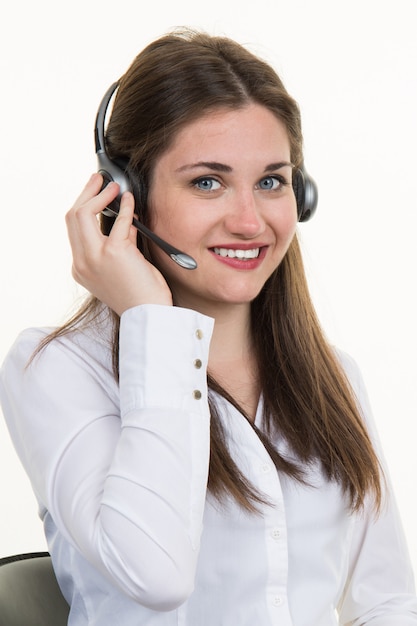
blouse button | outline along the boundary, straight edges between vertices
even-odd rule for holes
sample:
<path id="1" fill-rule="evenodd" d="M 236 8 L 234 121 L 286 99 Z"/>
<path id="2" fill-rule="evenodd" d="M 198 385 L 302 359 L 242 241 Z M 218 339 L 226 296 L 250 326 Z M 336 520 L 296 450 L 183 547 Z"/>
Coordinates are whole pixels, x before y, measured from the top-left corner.
<path id="1" fill-rule="evenodd" d="M 283 601 L 282 597 L 277 595 L 278 596 L 274 596 L 273 601 L 273 605 L 276 607 L 278 607 L 282 605 Z"/>
<path id="2" fill-rule="evenodd" d="M 281 536 L 281 532 L 280 530 L 276 528 L 271 531 L 271 535 L 274 540 L 277 541 L 279 540 Z"/>
<path id="3" fill-rule="evenodd" d="M 202 361 L 199 359 L 195 359 L 194 362 L 194 366 L 196 369 L 200 369 L 202 366 Z"/>
<path id="4" fill-rule="evenodd" d="M 271 466 L 270 465 L 265 463 L 261 465 L 261 472 L 265 474 L 270 472 L 271 468 Z"/>
<path id="5" fill-rule="evenodd" d="M 203 331 L 201 329 L 197 329 L 195 332 L 196 338 L 200 340 L 203 338 Z"/>
<path id="6" fill-rule="evenodd" d="M 200 390 L 195 390 L 194 389 L 193 394 L 194 399 L 198 400 L 202 398 L 202 394 Z"/>

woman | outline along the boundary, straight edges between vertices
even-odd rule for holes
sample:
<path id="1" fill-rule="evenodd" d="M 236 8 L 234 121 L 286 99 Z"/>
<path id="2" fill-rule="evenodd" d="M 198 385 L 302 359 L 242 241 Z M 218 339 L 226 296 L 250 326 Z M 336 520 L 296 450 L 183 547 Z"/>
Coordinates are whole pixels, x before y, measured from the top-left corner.
<path id="1" fill-rule="evenodd" d="M 296 233 L 299 209 L 293 188 L 303 163 L 299 109 L 272 69 L 233 41 L 197 33 L 172 33 L 149 45 L 135 60 L 120 82 L 106 136 L 107 153 L 127 171 L 133 191 L 122 194 L 118 218 L 108 211 L 121 191 L 115 182 L 103 187 L 103 176 L 94 174 L 67 215 L 75 279 L 93 294 L 74 319 L 57 331 L 27 330 L 20 336 L 3 365 L 1 389 L 3 408 L 16 448 L 33 484 L 58 580 L 71 608 L 70 625 L 263 626 L 275 624 L 301 626 L 417 624 L 417 608 L 410 565 L 396 509 L 383 469 L 364 388 L 355 363 L 329 346 L 319 327 L 307 290 Z M 175 264 L 155 243 L 141 240 L 132 224 L 135 215 L 163 239 L 186 251 L 198 264 L 191 272 Z"/>

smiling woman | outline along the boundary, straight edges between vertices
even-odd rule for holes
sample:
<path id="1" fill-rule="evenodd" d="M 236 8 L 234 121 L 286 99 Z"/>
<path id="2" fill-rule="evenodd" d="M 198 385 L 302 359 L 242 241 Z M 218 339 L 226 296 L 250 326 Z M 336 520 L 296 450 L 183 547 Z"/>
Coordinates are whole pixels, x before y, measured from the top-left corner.
<path id="1" fill-rule="evenodd" d="M 417 604 L 409 560 L 361 376 L 353 360 L 329 345 L 319 325 L 309 296 L 296 231 L 297 221 L 313 213 L 316 202 L 304 174 L 300 110 L 271 67 L 231 40 L 192 32 L 175 32 L 154 42 L 139 54 L 120 81 L 105 139 L 106 154 L 128 179 L 127 192 L 94 173 L 67 215 L 74 276 L 91 294 L 76 316 L 56 331 L 37 329 L 23 332 L 8 355 L 1 373 L 1 400 L 11 436 L 34 488 L 58 580 L 70 607 L 70 625 L 201 626 L 256 626 L 417 625 Z M 151 240 L 141 238 L 134 226 L 138 219 L 161 238 L 187 251 L 198 263 L 191 272 L 175 263 Z M 117 215 L 107 209 L 121 196 Z"/>
<path id="2" fill-rule="evenodd" d="M 278 267 L 294 236 L 297 220 L 297 207 L 292 185 L 291 151 L 287 132 L 283 123 L 265 107 L 255 104 L 248 104 L 236 109 L 219 110 L 191 122 L 179 131 L 175 141 L 156 162 L 150 179 L 148 201 L 151 227 L 161 236 L 169 241 L 175 240 L 179 247 L 188 251 L 197 262 L 197 270 L 186 274 L 173 264 L 156 247 L 151 246 L 152 259 L 168 279 L 175 305 L 196 309 L 216 318 L 216 310 L 227 303 L 247 304 L 240 308 L 240 314 L 248 318 L 250 305 L 274 270 Z"/>

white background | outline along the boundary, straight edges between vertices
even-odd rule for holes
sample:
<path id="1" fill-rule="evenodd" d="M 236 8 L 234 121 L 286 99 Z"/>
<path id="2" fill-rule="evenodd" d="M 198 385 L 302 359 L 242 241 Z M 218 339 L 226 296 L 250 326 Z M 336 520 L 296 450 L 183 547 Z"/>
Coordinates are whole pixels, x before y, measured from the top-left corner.
<path id="1" fill-rule="evenodd" d="M 81 293 L 73 283 L 70 272 L 71 263 L 63 216 L 95 168 L 92 128 L 98 103 L 107 87 L 125 71 L 135 55 L 150 41 L 176 26 L 187 25 L 234 38 L 273 64 L 302 108 L 306 162 L 320 189 L 319 211 L 312 222 L 299 226 L 314 301 L 329 338 L 356 358 L 364 374 L 394 484 L 414 564 L 417 570 L 417 508 L 415 504 L 417 391 L 415 354 L 417 346 L 416 265 L 416 231 L 417 57 L 415 0 L 352 0 L 343 3 L 336 0 L 215 0 L 200 2 L 186 0 L 142 2 L 138 0 L 73 0 L 69 4 L 50 0 L 11 0 L 2 4 L 0 50 L 2 91 L 0 124 L 1 196 L 0 259 L 1 293 L 0 355 L 1 361 L 20 329 L 34 325 L 54 325 L 62 322 Z M 19 464 L 2 420 L 0 420 L 0 556 L 46 548 L 30 485 Z"/>

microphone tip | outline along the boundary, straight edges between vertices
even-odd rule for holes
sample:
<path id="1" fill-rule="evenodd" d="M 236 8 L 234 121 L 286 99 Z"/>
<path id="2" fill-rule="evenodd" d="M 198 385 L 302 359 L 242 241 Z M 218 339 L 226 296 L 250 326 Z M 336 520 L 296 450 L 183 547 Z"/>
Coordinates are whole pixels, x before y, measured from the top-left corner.
<path id="1" fill-rule="evenodd" d="M 186 269 L 191 269 L 189 270 L 195 269 L 197 268 L 197 264 L 195 260 L 190 256 L 184 253 L 171 253 L 170 256 L 172 259 L 174 261 L 180 266 Z"/>

